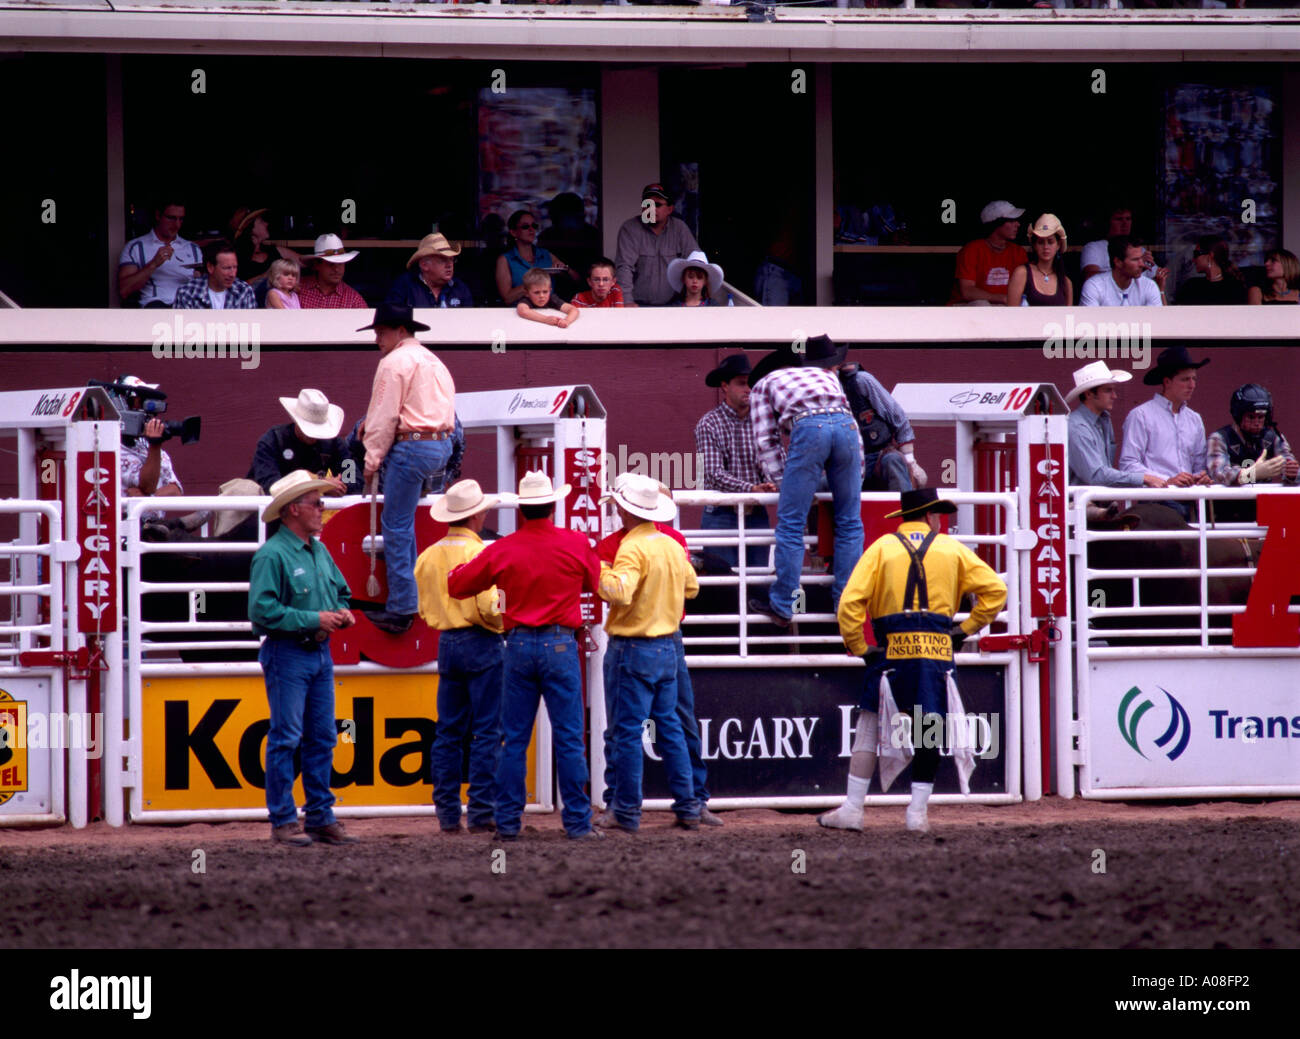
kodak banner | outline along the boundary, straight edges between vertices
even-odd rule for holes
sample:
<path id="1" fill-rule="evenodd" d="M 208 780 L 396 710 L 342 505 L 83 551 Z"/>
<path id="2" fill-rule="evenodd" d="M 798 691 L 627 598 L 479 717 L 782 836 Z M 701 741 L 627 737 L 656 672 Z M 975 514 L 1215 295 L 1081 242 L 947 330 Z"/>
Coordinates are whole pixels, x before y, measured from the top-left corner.
<path id="1" fill-rule="evenodd" d="M 265 748 L 270 716 L 262 676 L 148 679 L 143 684 L 143 806 L 146 811 L 265 808 Z M 436 674 L 335 675 L 336 742 L 331 784 L 339 806 L 431 805 L 430 748 L 436 728 Z M 528 802 L 535 802 L 534 746 L 528 749 Z M 304 797 L 300 777 L 294 787 L 295 802 L 301 807 Z"/>

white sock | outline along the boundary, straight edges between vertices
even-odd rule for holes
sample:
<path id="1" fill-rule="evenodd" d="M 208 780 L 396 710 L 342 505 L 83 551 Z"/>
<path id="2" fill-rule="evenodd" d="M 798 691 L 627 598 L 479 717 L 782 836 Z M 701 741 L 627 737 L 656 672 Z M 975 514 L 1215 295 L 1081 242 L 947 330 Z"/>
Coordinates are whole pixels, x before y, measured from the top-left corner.
<path id="1" fill-rule="evenodd" d="M 863 808 L 870 780 L 870 776 L 862 778 L 850 774 L 848 778 L 845 805 L 851 808 L 860 810 Z"/>
<path id="2" fill-rule="evenodd" d="M 924 815 L 927 811 L 928 800 L 933 790 L 933 783 L 912 782 L 911 787 L 911 802 L 908 809 L 909 814 Z"/>

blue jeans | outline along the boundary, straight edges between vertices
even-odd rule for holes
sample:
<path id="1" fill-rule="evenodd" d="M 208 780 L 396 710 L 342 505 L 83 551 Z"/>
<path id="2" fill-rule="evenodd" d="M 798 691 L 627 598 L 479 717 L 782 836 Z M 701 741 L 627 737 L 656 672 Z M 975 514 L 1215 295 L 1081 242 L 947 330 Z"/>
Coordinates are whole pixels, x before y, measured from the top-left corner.
<path id="1" fill-rule="evenodd" d="M 702 514 L 701 527 L 706 530 L 737 530 L 737 513 L 735 508 L 727 506 L 708 506 Z M 710 572 L 730 570 L 738 565 L 738 548 L 726 546 L 712 546 L 702 549 L 706 568 Z M 769 555 L 769 545 L 754 546 L 750 545 L 746 550 L 747 569 L 767 567 Z M 750 515 L 745 516 L 744 526 L 746 530 L 770 530 L 770 520 L 766 508 L 760 506 Z"/>
<path id="2" fill-rule="evenodd" d="M 891 450 L 887 452 L 881 451 L 866 453 L 865 458 L 865 471 L 863 481 L 863 490 L 873 490 L 904 491 L 913 489 L 908 464 L 900 452 Z"/>
<path id="3" fill-rule="evenodd" d="M 278 827 L 298 820 L 292 787 L 295 779 L 294 756 L 301 743 L 301 759 L 307 826 L 328 826 L 336 820 L 331 808 L 335 800 L 330 788 L 333 754 L 337 739 L 334 709 L 333 668 L 327 643 L 311 649 L 300 648 L 295 642 L 267 638 L 259 650 L 259 662 L 263 668 L 270 712 L 270 724 L 266 744 L 266 796 L 271 825 Z"/>
<path id="4" fill-rule="evenodd" d="M 416 557 L 414 529 L 415 512 L 426 479 L 444 470 L 452 450 L 450 439 L 443 440 L 394 442 L 386 457 L 382 527 L 388 588 L 387 611 L 399 614 L 415 614 L 418 606 L 418 594 L 413 574 Z"/>
<path id="5" fill-rule="evenodd" d="M 583 735 L 583 707 L 580 666 L 578 661 L 579 645 L 570 630 L 554 627 L 537 629 L 516 627 L 507 632 L 502 710 L 502 748 L 497 773 L 497 795 L 495 818 L 499 834 L 518 834 L 526 795 L 525 769 L 527 752 L 540 698 L 544 698 L 551 724 L 560 793 L 563 800 L 562 819 L 567 835 L 578 838 L 591 829 L 590 801 L 585 788 L 588 778 Z"/>
<path id="6" fill-rule="evenodd" d="M 833 498 L 834 520 L 833 608 L 838 609 L 839 598 L 863 550 L 863 528 L 861 518 L 861 438 L 856 422 L 849 414 L 812 415 L 793 422 L 790 447 L 781 485 L 775 541 L 775 580 L 770 592 L 770 605 L 780 616 L 791 617 L 805 553 L 803 538 L 806 521 L 821 474 L 824 469 Z"/>
<path id="7" fill-rule="evenodd" d="M 442 829 L 458 829 L 461 814 L 462 750 L 466 735 L 470 735 L 468 824 L 472 827 L 482 826 L 492 821 L 496 796 L 495 779 L 500 748 L 501 728 L 500 714 L 504 663 L 504 639 L 499 635 L 476 626 L 440 632 L 438 654 L 437 728 L 431 751 L 433 798 Z"/>
<path id="8" fill-rule="evenodd" d="M 691 768 L 694 795 L 702 808 L 706 806 L 710 796 L 707 786 L 707 767 L 702 759 L 700 734 L 694 704 L 693 688 L 685 658 L 683 641 L 680 631 L 670 636 L 674 639 L 677 662 L 677 717 L 682 729 Z M 604 795 L 605 805 L 613 807 L 617 777 L 614 762 L 616 752 L 613 727 L 616 708 L 615 698 L 618 662 L 618 650 L 622 648 L 623 639 L 617 643 L 611 638 L 604 662 L 606 718 L 606 726 L 603 737 L 606 761 L 604 775 L 606 791 Z"/>
<path id="9" fill-rule="evenodd" d="M 681 818 L 699 818 L 700 807 L 694 793 L 692 770 L 678 713 L 677 694 L 677 649 L 673 635 L 651 638 L 610 637 L 611 646 L 617 642 L 615 717 L 613 725 L 616 783 L 612 804 L 616 818 L 629 828 L 638 829 L 641 812 L 643 767 L 642 732 L 645 719 L 651 719 L 655 724 L 654 742 L 664 762 L 669 787 L 674 796 L 673 811 Z"/>

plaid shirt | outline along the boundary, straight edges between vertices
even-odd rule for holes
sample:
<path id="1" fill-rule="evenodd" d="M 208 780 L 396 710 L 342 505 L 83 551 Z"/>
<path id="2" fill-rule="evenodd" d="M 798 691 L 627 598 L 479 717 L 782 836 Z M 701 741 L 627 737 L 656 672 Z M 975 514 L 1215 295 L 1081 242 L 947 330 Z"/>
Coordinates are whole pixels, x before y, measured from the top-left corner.
<path id="1" fill-rule="evenodd" d="M 1231 486 L 1237 483 L 1242 466 L 1234 464 L 1229 445 L 1229 435 L 1233 430 L 1233 426 L 1226 426 L 1209 435 L 1207 442 L 1207 469 L 1209 477 L 1216 483 Z M 1291 448 L 1285 437 L 1274 430 L 1265 429 L 1265 433 L 1274 432 L 1277 441 L 1269 444 L 1269 458 L 1280 456 L 1290 460 L 1295 458 Z M 1300 481 L 1300 474 L 1294 479 L 1277 481 L 1289 486 L 1296 486 Z M 1247 444 L 1247 452 L 1251 457 L 1252 462 L 1258 457 L 1259 451 L 1253 450 Z M 1265 446 L 1261 436 L 1260 451 Z"/>
<path id="2" fill-rule="evenodd" d="M 207 277 L 196 277 L 177 290 L 173 306 L 177 309 L 213 309 L 213 305 L 209 292 L 209 283 Z M 254 290 L 245 282 L 236 279 L 226 293 L 224 310 L 257 309 Z"/>
<path id="3" fill-rule="evenodd" d="M 300 309 L 366 309 L 367 305 L 359 293 L 342 281 L 334 293 L 327 294 L 321 291 L 317 283 L 313 282 L 299 287 Z"/>
<path id="4" fill-rule="evenodd" d="M 758 464 L 753 429 L 747 417 L 740 417 L 728 404 L 722 403 L 699 420 L 695 429 L 697 451 L 701 457 L 700 471 L 703 489 L 734 493 L 747 493 L 752 486 L 764 482 Z"/>
<path id="5" fill-rule="evenodd" d="M 779 482 L 783 476 L 786 454 L 781 442 L 781 432 L 790 433 L 795 418 L 805 412 L 818 409 L 840 408 L 849 413 L 850 409 L 836 374 L 826 369 L 814 367 L 781 368 L 764 377 L 753 390 L 750 399 L 750 415 L 760 467 L 772 482 Z"/>
<path id="6" fill-rule="evenodd" d="M 120 473 L 122 490 L 140 487 L 141 471 L 147 459 L 150 444 L 142 435 L 130 444 L 123 442 L 120 449 Z M 174 483 L 183 493 L 183 488 L 176 475 L 168 451 L 160 449 L 160 472 L 156 487 L 161 488 Z M 164 518 L 165 513 L 158 510 L 146 510 L 141 513 L 141 522 Z M 126 497 L 124 492 L 123 501 L 124 506 Z"/>

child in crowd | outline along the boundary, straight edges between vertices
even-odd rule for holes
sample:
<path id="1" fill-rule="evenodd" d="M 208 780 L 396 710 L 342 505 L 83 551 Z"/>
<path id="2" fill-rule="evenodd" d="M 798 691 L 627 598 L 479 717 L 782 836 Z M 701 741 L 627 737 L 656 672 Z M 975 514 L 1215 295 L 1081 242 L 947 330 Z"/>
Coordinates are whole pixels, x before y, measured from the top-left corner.
<path id="1" fill-rule="evenodd" d="M 552 293 L 551 277 L 547 272 L 538 268 L 532 268 L 526 272 L 523 278 L 524 296 L 516 306 L 516 312 L 521 317 L 562 328 L 566 328 L 579 318 L 580 312 L 574 305 L 562 301 Z M 547 312 L 560 310 L 560 314 Z"/>
<path id="2" fill-rule="evenodd" d="M 266 307 L 276 309 L 300 309 L 300 300 L 296 290 L 300 276 L 300 265 L 294 260 L 282 258 L 274 261 L 268 270 L 267 279 L 270 286 L 266 298 Z"/>
<path id="3" fill-rule="evenodd" d="M 616 282 L 616 270 L 614 262 L 606 258 L 602 258 L 591 264 L 587 280 L 590 287 L 588 291 L 578 293 L 572 300 L 573 305 L 580 308 L 595 307 L 625 307 L 624 299 L 621 289 Z"/>
<path id="4" fill-rule="evenodd" d="M 667 273 L 668 281 L 676 293 L 668 305 L 690 307 L 723 305 L 717 299 L 721 291 L 724 274 L 722 268 L 715 264 L 709 263 L 705 254 L 697 250 L 685 258 L 674 259 L 668 264 Z"/>

